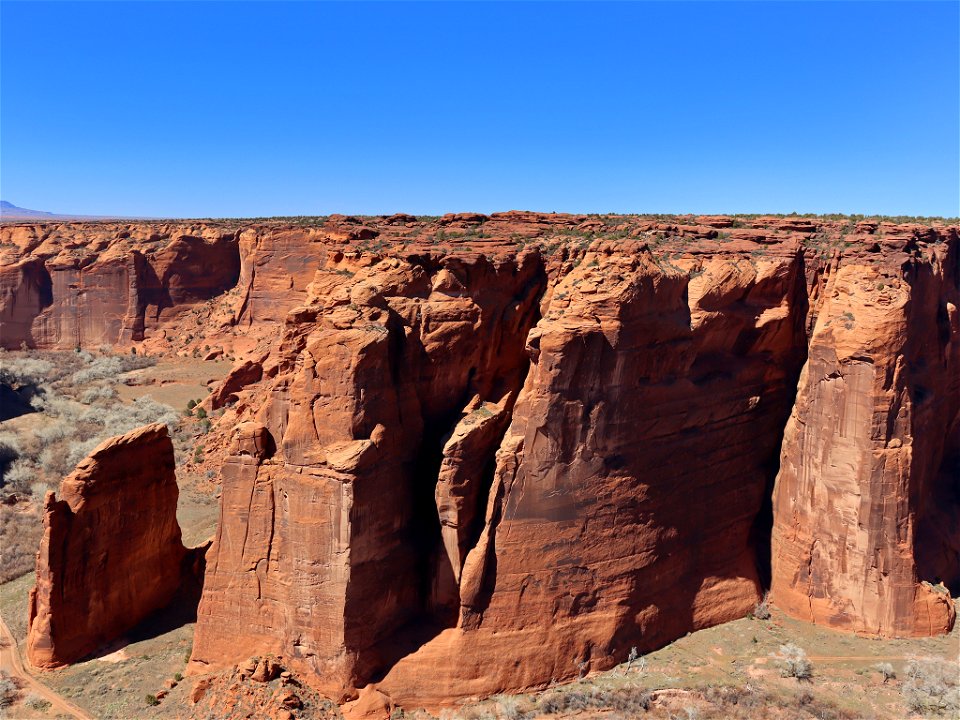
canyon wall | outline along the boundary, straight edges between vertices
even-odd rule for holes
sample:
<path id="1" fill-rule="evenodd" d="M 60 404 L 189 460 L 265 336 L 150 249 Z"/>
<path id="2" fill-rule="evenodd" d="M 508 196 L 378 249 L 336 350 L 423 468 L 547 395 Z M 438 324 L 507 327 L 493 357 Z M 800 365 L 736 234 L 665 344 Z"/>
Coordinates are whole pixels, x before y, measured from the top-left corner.
<path id="1" fill-rule="evenodd" d="M 786 430 L 774 500 L 772 600 L 793 616 L 838 628 L 885 636 L 929 635 L 949 631 L 955 618 L 949 591 L 921 581 L 947 581 L 956 591 L 958 578 L 957 476 L 947 477 L 948 445 L 960 412 L 960 321 L 957 310 L 960 267 L 957 243 L 937 245 L 920 257 L 903 252 L 871 259 L 863 257 L 842 265 L 828 282 L 810 341 L 809 359 L 801 377 L 797 401 Z"/>
<path id="2" fill-rule="evenodd" d="M 180 586 L 184 572 L 191 572 L 192 555 L 182 544 L 176 513 L 178 493 L 172 444 L 165 425 L 150 425 L 103 442 L 62 481 L 58 495 L 48 491 L 44 509 L 44 532 L 37 558 L 36 586 L 31 590 L 27 655 L 34 667 L 49 668 L 75 662 L 125 633 L 150 614 L 168 604 Z"/>
<path id="3" fill-rule="evenodd" d="M 278 354 L 267 366 L 266 400 L 249 423 L 241 424 L 224 465 L 222 511 L 205 585 L 193 657 L 197 663 L 220 665 L 236 656 L 268 649 L 321 678 L 329 692 L 342 692 L 392 662 L 390 646 L 403 625 L 426 617 L 455 618 L 458 606 L 453 558 L 445 554 L 435 492 L 441 464 L 456 462 L 444 435 L 471 416 L 504 414 L 524 379 L 524 341 L 536 318 L 547 279 L 537 253 L 494 259 L 420 256 L 376 261 L 351 272 L 335 265 L 317 272 L 309 289 L 309 303 L 289 312 Z M 477 527 L 481 477 L 461 476 L 449 485 L 473 501 L 459 504 L 456 524 L 467 535 Z M 505 422 L 481 443 L 489 456 L 476 458 L 480 465 L 490 459 Z"/>
<path id="4" fill-rule="evenodd" d="M 185 311 L 234 287 L 240 273 L 240 257 L 235 233 L 208 227 L 94 224 L 87 226 L 70 223 L 62 225 L 0 225 L 0 348 L 31 348 L 69 350 L 80 348 L 95 349 L 103 345 L 124 346 L 142 340 L 160 324 L 183 325 Z"/>
<path id="5" fill-rule="evenodd" d="M 130 284 L 122 321 L 108 314 L 83 337 L 114 333 L 152 352 L 196 353 L 214 344 L 232 349 L 240 362 L 206 403 L 223 412 L 207 442 L 207 452 L 223 454 L 221 520 L 208 559 L 191 669 L 215 669 L 271 652 L 341 702 L 374 687 L 401 704 L 440 705 L 458 697 L 534 688 L 606 668 L 692 631 L 746 615 L 769 587 L 773 603 L 793 616 L 844 630 L 887 636 L 939 634 L 955 622 L 949 591 L 960 592 L 960 245 L 956 227 L 809 218 L 655 218 L 512 213 L 434 217 L 330 218 L 311 224 L 212 225 L 164 230 L 147 250 L 123 238 L 96 243 L 109 230 L 0 228 L 22 251 L 0 273 L 4 338 L 37 333 L 71 290 L 45 277 L 79 244 L 103 278 L 137 277 L 136 262 L 164 268 L 153 287 L 168 288 L 169 302 L 151 304 L 139 281 Z M 208 273 L 192 260 L 220 247 L 237 255 L 227 274 Z M 130 308 L 146 305 L 142 333 Z"/>

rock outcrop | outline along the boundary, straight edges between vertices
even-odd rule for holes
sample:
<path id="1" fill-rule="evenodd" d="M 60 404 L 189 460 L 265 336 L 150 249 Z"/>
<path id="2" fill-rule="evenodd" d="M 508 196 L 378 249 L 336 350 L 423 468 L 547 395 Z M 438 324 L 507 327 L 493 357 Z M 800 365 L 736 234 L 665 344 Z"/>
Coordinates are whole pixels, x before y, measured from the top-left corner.
<path id="1" fill-rule="evenodd" d="M 686 268 L 662 262 L 641 245 L 607 243 L 592 247 L 580 264 L 554 288 L 548 311 L 527 339 L 532 365 L 499 451 L 483 531 L 465 561 L 460 584 L 461 607 L 458 622 L 395 664 L 378 687 L 399 703 L 441 704 L 444 698 L 539 686 L 624 662 L 633 646 L 644 652 L 697 629 L 744 616 L 762 596 L 755 528 L 803 359 L 803 329 L 807 308 L 800 248 L 787 245 L 753 262 L 734 256 L 691 261 Z"/>
<path id="2" fill-rule="evenodd" d="M 176 516 L 178 490 L 174 474 L 174 449 L 165 425 L 150 425 L 101 443 L 61 484 L 58 495 L 47 493 L 44 511 L 44 533 L 37 558 L 36 587 L 31 591 L 27 656 L 35 667 L 50 668 L 74 662 L 127 632 L 150 614 L 168 604 L 180 586 L 184 573 L 191 572 L 194 559 L 182 543 Z"/>
<path id="3" fill-rule="evenodd" d="M 941 471 L 960 411 L 960 318 L 957 311 L 960 249 L 954 244 L 936 246 L 923 258 L 897 252 L 885 262 L 843 264 L 829 280 L 810 340 L 809 358 L 801 376 L 799 393 L 784 439 L 774 501 L 772 601 L 796 617 L 842 629 L 883 636 L 929 635 L 948 631 L 954 623 L 954 606 L 947 587 L 935 588 L 929 581 L 945 580 L 956 588 L 960 568 L 957 564 L 958 531 L 955 489 L 960 476 L 949 479 Z"/>
<path id="4" fill-rule="evenodd" d="M 523 382 L 526 335 L 536 320 L 546 278 L 537 252 L 495 259 L 415 256 L 372 261 L 354 274 L 332 269 L 319 270 L 311 285 L 310 303 L 289 313 L 278 356 L 264 365 L 270 388 L 267 401 L 254 414 L 259 427 L 241 425 L 224 466 L 221 518 L 208 569 L 193 656 L 196 663 L 215 667 L 254 647 L 286 657 L 293 667 L 312 673 L 325 690 L 340 696 L 393 662 L 400 629 L 427 618 L 455 618 L 459 604 L 441 532 L 435 490 L 449 432 L 471 399 L 503 408 Z M 483 467 L 498 440 L 495 427 L 471 489 L 467 476 L 450 477 L 456 494 L 478 497 Z M 463 518 L 464 532 L 479 530 L 479 524 Z M 448 573 L 436 579 L 444 559 Z"/>

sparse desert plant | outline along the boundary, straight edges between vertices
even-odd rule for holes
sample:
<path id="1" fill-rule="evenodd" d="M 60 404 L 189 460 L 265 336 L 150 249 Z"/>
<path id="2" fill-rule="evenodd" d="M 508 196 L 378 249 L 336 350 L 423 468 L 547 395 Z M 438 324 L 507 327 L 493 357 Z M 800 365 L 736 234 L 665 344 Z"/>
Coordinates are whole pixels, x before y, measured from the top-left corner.
<path id="1" fill-rule="evenodd" d="M 518 698 L 510 696 L 499 696 L 495 698 L 496 704 L 496 717 L 505 720 L 524 720 L 527 716 L 527 712 L 522 708 Z"/>
<path id="2" fill-rule="evenodd" d="M 71 380 L 73 384 L 80 385 L 86 384 L 96 380 L 116 380 L 123 371 L 123 365 L 119 357 L 113 356 L 103 356 L 93 360 L 89 366 L 75 372 L 72 376 Z"/>
<path id="3" fill-rule="evenodd" d="M 147 694 L 145 697 L 145 703 L 149 706 L 156 706 L 160 704 L 159 699 L 153 694 Z"/>
<path id="4" fill-rule="evenodd" d="M 35 694 L 31 693 L 25 698 L 24 703 L 26 706 L 34 710 L 42 712 L 50 709 L 53 703 Z"/>
<path id="5" fill-rule="evenodd" d="M 886 683 L 890 680 L 896 678 L 896 673 L 891 663 L 880 663 L 875 666 L 875 670 L 880 673 L 883 679 L 883 682 Z"/>
<path id="6" fill-rule="evenodd" d="M 96 403 L 103 402 L 115 399 L 117 395 L 116 390 L 108 385 L 102 385 L 85 390 L 81 396 L 80 401 L 84 404 L 88 405 Z"/>
<path id="7" fill-rule="evenodd" d="M 901 690 L 906 705 L 914 713 L 926 715 L 945 715 L 955 718 L 960 710 L 960 694 L 956 666 L 939 659 L 927 658 L 917 658 L 909 661 L 905 669 L 905 678 Z"/>
<path id="8" fill-rule="evenodd" d="M 2 484 L 5 489 L 9 489 L 24 494 L 28 493 L 32 483 L 40 474 L 40 470 L 31 460 L 24 458 L 20 458 L 11 463 L 3 474 L 2 479 Z"/>
<path id="9" fill-rule="evenodd" d="M 20 689 L 14 679 L 4 670 L 0 670 L 0 708 L 7 707 L 13 704 L 19 695 Z"/>
<path id="10" fill-rule="evenodd" d="M 34 358 L 16 358 L 4 357 L 0 369 L 0 383 L 6 384 L 16 388 L 28 385 L 37 385 L 43 382 L 53 371 L 53 364 L 45 360 Z"/>
<path id="11" fill-rule="evenodd" d="M 805 651 L 794 643 L 789 643 L 780 646 L 778 658 L 782 676 L 787 677 L 793 677 L 800 681 L 809 681 L 812 677 L 812 672 L 813 668 L 812 664 L 808 659 Z"/>
<path id="12" fill-rule="evenodd" d="M 537 701 L 536 710 L 543 714 L 555 714 L 584 711 L 589 709 L 604 710 L 612 710 L 634 718 L 642 711 L 648 710 L 651 704 L 651 694 L 644 688 L 632 684 L 620 687 L 609 688 L 578 686 L 562 690 L 558 689 L 541 696 Z"/>
<path id="13" fill-rule="evenodd" d="M 755 607 L 752 612 L 752 617 L 761 620 L 768 620 L 771 616 L 768 600 L 768 595 L 766 593 Z"/>

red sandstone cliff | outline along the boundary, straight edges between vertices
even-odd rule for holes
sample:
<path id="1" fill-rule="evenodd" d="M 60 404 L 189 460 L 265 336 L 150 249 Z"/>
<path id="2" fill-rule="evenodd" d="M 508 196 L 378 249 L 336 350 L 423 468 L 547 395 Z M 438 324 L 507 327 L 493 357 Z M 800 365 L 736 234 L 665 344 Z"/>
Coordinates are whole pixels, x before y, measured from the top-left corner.
<path id="1" fill-rule="evenodd" d="M 180 586 L 183 566 L 189 554 L 182 544 L 176 517 L 178 490 L 174 475 L 174 452 L 165 425 L 151 425 L 103 442 L 60 484 L 59 497 L 47 492 L 44 519 L 45 530 L 37 558 L 36 587 L 31 591 L 27 655 L 34 667 L 49 668 L 73 662 L 125 633 L 151 613 L 167 604 Z"/>
<path id="2" fill-rule="evenodd" d="M 94 348 L 103 345 L 124 345 L 144 339 L 147 332 L 161 324 L 181 322 L 184 311 L 235 286 L 241 265 L 235 233 L 216 227 L 101 223 L 85 224 L 68 223 L 52 225 L 0 225 L 0 348 L 18 348 L 22 346 L 50 349 Z"/>
<path id="3" fill-rule="evenodd" d="M 772 601 L 792 615 L 835 627 L 884 636 L 929 635 L 949 631 L 955 619 L 950 593 L 920 581 L 945 580 L 955 586 L 958 577 L 956 507 L 949 494 L 959 478 L 948 479 L 941 470 L 950 436 L 960 413 L 960 319 L 957 311 L 960 250 L 955 243 L 935 246 L 922 255 L 905 253 L 842 264 L 826 285 L 792 417 L 786 428 L 774 501 Z"/>
<path id="4" fill-rule="evenodd" d="M 535 687 L 621 662 L 632 647 L 649 650 L 693 630 L 746 614 L 771 578 L 773 600 L 792 615 L 842 629 L 886 635 L 937 634 L 954 622 L 950 602 L 925 580 L 960 588 L 960 505 L 955 501 L 960 452 L 960 245 L 956 228 L 808 218 L 677 218 L 593 217 L 513 212 L 432 219 L 331 217 L 311 228 L 279 224 L 164 230 L 152 255 L 168 247 L 160 288 L 177 286 L 197 252 L 222 245 L 238 255 L 235 285 L 220 274 L 193 293 L 172 293 L 167 311 L 144 314 L 144 347 L 183 352 L 215 339 L 239 353 L 241 362 L 207 402 L 226 410 L 207 446 L 223 453 L 221 518 L 199 610 L 193 667 L 219 667 L 271 652 L 338 699 L 375 686 L 400 703 L 441 704 L 455 697 Z M 0 227 L 22 250 L 13 265 L 0 266 L 0 343 L 46 326 L 17 307 L 40 307 L 38 318 L 55 318 L 71 293 L 43 279 L 77 241 L 102 272 L 141 243 L 76 226 L 55 230 Z M 170 332 L 185 317 L 198 327 L 187 335 Z M 178 245 L 173 236 L 207 238 Z"/>

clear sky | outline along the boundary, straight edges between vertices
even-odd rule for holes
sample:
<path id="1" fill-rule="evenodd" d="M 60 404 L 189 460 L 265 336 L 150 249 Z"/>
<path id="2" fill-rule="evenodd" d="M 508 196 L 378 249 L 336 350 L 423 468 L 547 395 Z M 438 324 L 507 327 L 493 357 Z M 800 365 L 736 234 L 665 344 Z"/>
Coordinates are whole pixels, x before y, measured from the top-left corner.
<path id="1" fill-rule="evenodd" d="M 59 212 L 187 217 L 409 212 L 422 214 L 520 209 L 590 212 L 823 212 L 960 215 L 960 3 L 773 3 L 458 4 L 196 3 L 24 3 L 4 0 L 0 6 L 0 197 L 22 207 Z"/>

